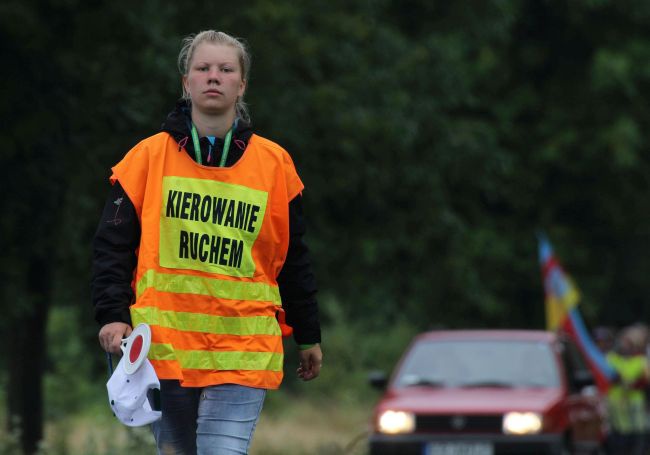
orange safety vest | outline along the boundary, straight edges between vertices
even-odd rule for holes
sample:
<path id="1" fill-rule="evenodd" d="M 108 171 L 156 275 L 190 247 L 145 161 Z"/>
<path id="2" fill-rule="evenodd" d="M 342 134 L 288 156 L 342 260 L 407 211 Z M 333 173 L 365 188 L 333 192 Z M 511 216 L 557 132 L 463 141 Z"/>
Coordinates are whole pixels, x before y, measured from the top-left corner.
<path id="1" fill-rule="evenodd" d="M 287 152 L 278 145 L 257 135 L 251 136 L 248 146 L 240 160 L 228 169 L 198 165 L 167 133 L 160 133 L 140 142 L 112 170 L 111 182 L 118 180 L 135 207 L 141 226 L 141 238 L 134 284 L 136 302 L 130 307 L 133 324 L 148 323 L 153 331 L 149 358 L 160 379 L 178 379 L 184 387 L 199 387 L 228 383 L 271 389 L 279 388 L 283 375 L 283 350 L 281 332 L 276 316 L 282 307 L 276 279 L 285 261 L 289 240 L 288 206 L 290 201 L 302 191 L 303 185 Z"/>

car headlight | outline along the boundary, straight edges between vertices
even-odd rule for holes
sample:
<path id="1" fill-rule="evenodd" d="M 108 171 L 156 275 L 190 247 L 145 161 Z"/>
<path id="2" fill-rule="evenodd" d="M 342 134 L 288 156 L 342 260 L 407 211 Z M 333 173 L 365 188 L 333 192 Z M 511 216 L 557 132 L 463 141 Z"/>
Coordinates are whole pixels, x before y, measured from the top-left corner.
<path id="1" fill-rule="evenodd" d="M 407 433 L 413 432 L 415 428 L 415 414 L 408 412 L 387 410 L 381 414 L 378 419 L 378 431 L 382 433 L 392 434 Z"/>
<path id="2" fill-rule="evenodd" d="M 542 417 L 540 414 L 532 412 L 509 412 L 504 415 L 503 422 L 503 432 L 507 434 L 514 434 L 518 435 L 533 434 L 539 433 L 542 429 Z"/>

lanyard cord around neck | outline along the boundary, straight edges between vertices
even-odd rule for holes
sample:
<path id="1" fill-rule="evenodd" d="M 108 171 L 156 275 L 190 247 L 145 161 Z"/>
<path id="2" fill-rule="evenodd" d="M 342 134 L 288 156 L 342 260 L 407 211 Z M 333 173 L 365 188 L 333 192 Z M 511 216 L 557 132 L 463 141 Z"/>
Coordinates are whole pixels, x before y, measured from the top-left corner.
<path id="1" fill-rule="evenodd" d="M 198 164 L 202 164 L 201 149 L 197 130 L 193 122 L 192 123 L 191 132 L 194 148 L 196 160 Z M 219 167 L 224 167 L 228 156 L 230 143 L 231 143 L 232 135 L 234 127 L 231 127 L 227 133 L 224 139 L 224 146 L 222 152 L 220 163 L 219 162 Z"/>

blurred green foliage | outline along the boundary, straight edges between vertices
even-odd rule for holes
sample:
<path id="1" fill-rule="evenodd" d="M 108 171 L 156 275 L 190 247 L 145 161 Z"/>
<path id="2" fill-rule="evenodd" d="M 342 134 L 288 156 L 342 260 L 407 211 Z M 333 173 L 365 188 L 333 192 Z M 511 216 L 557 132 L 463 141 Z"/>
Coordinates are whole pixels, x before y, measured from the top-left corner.
<path id="1" fill-rule="evenodd" d="M 285 388 L 299 394 L 306 387 L 347 399 L 338 381 L 343 370 L 350 389 L 361 390 L 364 368 L 389 368 L 412 334 L 431 327 L 544 327 L 543 297 L 535 243 L 535 230 L 545 229 L 569 273 L 573 275 L 584 296 L 582 308 L 588 323 L 618 326 L 650 318 L 647 301 L 650 266 L 649 130 L 650 112 L 645 97 L 650 87 L 650 6 L 641 0 L 492 0 L 487 2 L 403 0 L 323 1 L 255 0 L 235 5 L 202 2 L 41 0 L 5 0 L 0 7 L 0 44 L 4 65 L 0 77 L 1 141 L 0 170 L 4 193 L 0 201 L 0 299 L 2 333 L 13 333 L 35 314 L 54 308 L 49 318 L 46 368 L 47 418 L 54 419 L 75 410 L 105 373 L 104 358 L 98 348 L 89 295 L 91 240 L 108 188 L 109 169 L 140 139 L 155 132 L 181 91 L 175 60 L 182 36 L 211 27 L 244 37 L 252 50 L 253 64 L 247 97 L 256 131 L 281 143 L 292 155 L 306 186 L 304 197 L 310 245 L 321 292 L 326 367 L 320 380 L 307 386 L 287 378 Z M 9 342 L 0 349 L 0 364 L 5 371 L 12 355 Z"/>

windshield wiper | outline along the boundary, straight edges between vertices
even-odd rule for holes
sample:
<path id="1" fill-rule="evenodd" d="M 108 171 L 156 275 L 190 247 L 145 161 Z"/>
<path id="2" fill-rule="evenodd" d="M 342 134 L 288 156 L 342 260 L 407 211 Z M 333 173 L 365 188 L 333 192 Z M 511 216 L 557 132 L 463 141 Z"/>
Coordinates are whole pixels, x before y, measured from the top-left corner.
<path id="1" fill-rule="evenodd" d="M 419 386 L 437 387 L 441 387 L 445 386 L 445 383 L 441 381 L 438 381 L 426 378 L 416 378 L 408 380 L 401 384 L 406 387 Z"/>
<path id="2" fill-rule="evenodd" d="M 506 388 L 512 388 L 514 387 L 512 383 L 508 383 L 500 381 L 489 381 L 481 381 L 471 382 L 460 384 L 460 388 L 480 388 L 485 387 Z"/>

